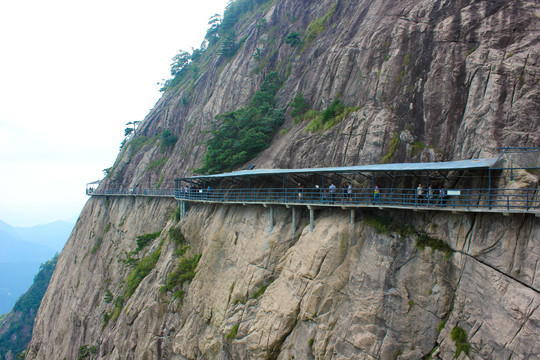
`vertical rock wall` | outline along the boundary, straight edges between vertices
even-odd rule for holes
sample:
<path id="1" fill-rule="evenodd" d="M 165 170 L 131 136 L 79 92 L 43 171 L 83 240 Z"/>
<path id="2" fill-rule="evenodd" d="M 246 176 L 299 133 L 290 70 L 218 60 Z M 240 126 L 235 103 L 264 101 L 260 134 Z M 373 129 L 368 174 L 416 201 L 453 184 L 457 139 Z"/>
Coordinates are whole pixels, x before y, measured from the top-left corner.
<path id="1" fill-rule="evenodd" d="M 291 209 L 275 207 L 276 223 L 270 232 L 269 209 L 255 206 L 214 206 L 196 205 L 190 208 L 185 219 L 179 222 L 171 218 L 174 202 L 139 199 L 135 200 L 90 201 L 75 231 L 62 255 L 38 317 L 27 359 L 76 358 L 82 345 L 95 346 L 97 359 L 196 359 L 200 358 L 307 359 L 311 358 L 418 359 L 432 353 L 434 358 L 449 359 L 454 357 L 456 346 L 449 333 L 457 326 L 466 331 L 471 357 L 497 359 L 535 359 L 540 352 L 536 338 L 540 328 L 537 309 L 540 302 L 537 262 L 540 227 L 537 219 L 530 215 L 511 216 L 428 213 L 413 216 L 406 212 L 360 212 L 354 225 L 349 224 L 349 212 L 342 210 L 320 210 L 316 215 L 314 232 L 309 230 L 307 209 L 297 208 L 297 233 L 292 234 Z M 121 295 L 130 268 L 121 262 L 126 251 L 133 251 L 136 246 L 135 237 L 150 224 L 162 233 L 144 253 L 151 254 L 164 239 L 160 259 L 126 303 L 117 319 L 104 323 L 103 315 L 115 308 L 104 300 L 106 289 Z M 185 257 L 201 253 L 195 276 L 184 288 L 183 302 L 160 290 L 178 262 L 168 228 L 181 228 L 190 247 Z M 371 224 L 374 216 L 389 216 L 451 246 L 453 254 L 415 246 L 418 236 L 395 233 L 379 234 Z M 91 254 L 93 238 L 111 223 L 98 251 Z"/>
<path id="2" fill-rule="evenodd" d="M 85 354 L 100 359 L 313 359 L 387 359 L 454 358 L 456 353 L 455 328 L 466 333 L 461 347 L 472 359 L 539 359 L 538 333 L 540 229 L 538 219 L 526 214 L 513 216 L 403 212 L 358 213 L 356 224 L 350 226 L 348 213 L 341 210 L 318 211 L 314 231 L 309 231 L 307 211 L 298 214 L 295 235 L 292 230 L 290 209 L 276 208 L 276 224 L 270 232 L 268 209 L 248 206 L 192 206 L 181 223 L 174 219 L 177 203 L 167 199 L 94 197 L 88 201 L 61 256 L 37 317 L 27 359 L 74 359 Z M 291 100 L 301 92 L 313 110 L 322 111 L 337 97 L 354 110 L 338 124 L 321 133 L 306 131 L 308 121 L 295 122 L 289 115 L 267 150 L 252 161 L 259 168 L 337 166 L 377 163 L 386 155 L 390 161 L 456 160 L 496 154 L 499 146 L 536 146 L 540 145 L 539 26 L 540 6 L 537 1 L 369 0 L 268 1 L 237 24 L 236 35 L 245 42 L 231 59 L 220 56 L 217 48 L 210 48 L 198 76 L 164 94 L 137 131 L 149 139 L 168 128 L 180 138 L 174 147 L 161 152 L 158 139 L 137 147 L 128 141 L 107 180 L 128 187 L 172 188 L 174 178 L 189 174 L 200 165 L 208 129 L 215 116 L 245 106 L 270 71 L 277 70 L 286 78 L 276 100 L 289 114 Z M 373 227 L 373 215 L 389 217 L 452 247 L 452 255 L 416 246 L 417 234 L 379 233 Z M 192 258 L 201 253 L 195 276 L 174 292 L 163 288 L 182 260 Z M 292 47 L 284 41 L 293 30 L 303 34 L 324 18 L 320 33 L 301 46 Z M 189 246 L 181 256 L 169 230 L 181 229 Z M 137 252 L 137 236 L 158 232 L 162 234 Z M 147 272 L 135 265 L 133 258 L 157 261 Z M 142 279 L 131 295 L 125 290 L 135 274 Z M 167 163 L 155 171 L 149 165 L 164 157 Z M 530 187 L 538 182 L 530 175 Z M 393 150 L 389 142 L 399 139 Z M 259 48 L 260 58 L 252 56 Z"/>

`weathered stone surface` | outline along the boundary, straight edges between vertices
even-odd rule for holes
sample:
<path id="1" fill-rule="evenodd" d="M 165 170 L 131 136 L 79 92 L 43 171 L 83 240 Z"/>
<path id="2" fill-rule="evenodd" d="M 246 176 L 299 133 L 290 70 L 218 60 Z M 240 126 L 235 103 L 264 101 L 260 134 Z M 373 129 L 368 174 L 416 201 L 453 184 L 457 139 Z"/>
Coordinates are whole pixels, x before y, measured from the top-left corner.
<path id="1" fill-rule="evenodd" d="M 352 227 L 346 210 L 317 210 L 314 232 L 309 230 L 307 209 L 298 210 L 294 235 L 290 209 L 275 208 L 275 227 L 270 231 L 268 207 L 192 205 L 180 224 L 171 218 L 177 203 L 169 199 L 127 198 L 90 198 L 61 256 L 36 320 L 27 359 L 74 359 L 82 345 L 96 346 L 98 359 L 420 359 L 431 353 L 437 359 L 453 359 L 456 347 L 449 334 L 456 325 L 465 330 L 471 349 L 469 357 L 488 359 L 538 359 L 540 284 L 540 219 L 529 215 L 510 215 L 389 212 L 384 214 L 448 243 L 455 252 L 448 259 L 443 252 L 415 248 L 415 237 L 377 233 L 364 221 L 372 214 L 359 211 Z M 323 110 L 337 97 L 354 110 L 343 120 L 323 133 L 305 132 L 306 122 L 296 124 L 287 116 L 284 134 L 276 133 L 270 147 L 252 161 L 258 168 L 335 166 L 377 163 L 388 153 L 391 161 L 435 161 L 495 155 L 499 146 L 536 146 L 540 145 L 539 26 L 540 5 L 535 1 L 431 1 L 335 0 L 307 1 L 279 0 L 237 27 L 237 36 L 246 39 L 238 53 L 229 61 L 214 54 L 194 84 L 165 93 L 137 131 L 149 137 L 169 127 L 180 137 L 174 148 L 161 153 L 158 142 L 148 142 L 138 151 L 122 150 L 110 179 L 127 187 L 153 187 L 163 179 L 162 188 L 172 187 L 174 178 L 189 174 L 200 165 L 208 129 L 215 116 L 247 104 L 267 73 L 275 68 L 288 77 L 278 95 L 278 103 L 285 108 L 301 92 L 314 110 Z M 139 255 L 148 256 L 164 241 L 159 261 L 124 304 L 117 318 L 104 325 L 104 314 L 113 314 L 114 304 L 103 301 L 107 289 L 116 297 L 122 294 L 130 268 L 120 261 L 136 248 L 136 236 L 160 230 L 163 234 Z M 179 226 L 190 247 L 185 256 L 202 254 L 194 279 L 184 286 L 183 302 L 160 289 L 179 261 L 168 230 Z M 291 31 L 305 32 L 309 24 L 334 9 L 327 24 L 310 45 L 293 48 L 283 41 Z M 514 183 L 502 177 L 494 182 L 515 187 L 537 187 L 538 177 L 516 170 Z M 160 171 L 148 169 L 150 163 L 165 156 L 169 160 Z M 258 47 L 268 66 L 252 57 Z M 390 143 L 396 135 L 400 140 L 391 154 Z M 267 25 L 256 26 L 264 16 Z"/>

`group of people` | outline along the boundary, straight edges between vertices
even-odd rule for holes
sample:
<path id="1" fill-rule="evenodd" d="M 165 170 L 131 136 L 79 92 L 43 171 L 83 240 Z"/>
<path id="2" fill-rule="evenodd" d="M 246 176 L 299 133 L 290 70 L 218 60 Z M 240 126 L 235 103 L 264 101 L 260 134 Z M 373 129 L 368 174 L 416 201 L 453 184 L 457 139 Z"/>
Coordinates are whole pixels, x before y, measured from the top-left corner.
<path id="1" fill-rule="evenodd" d="M 330 204 L 335 204 L 339 195 L 342 202 L 354 202 L 354 197 L 353 188 L 351 182 L 345 182 L 340 189 L 332 182 L 327 189 L 321 189 L 317 184 L 314 189 L 308 189 L 308 199 L 305 198 L 306 194 L 303 184 L 300 181 L 297 186 L 297 194 L 298 202 L 301 202 L 319 199 Z M 447 192 L 443 188 L 437 190 L 433 189 L 431 185 L 425 190 L 420 183 L 414 192 L 414 199 L 415 205 L 430 204 L 434 205 L 439 204 L 442 206 Z M 211 191 L 211 187 L 204 188 L 199 186 L 194 185 L 192 186 L 181 186 L 180 191 L 180 197 L 189 198 L 203 198 L 210 199 Z M 381 192 L 378 185 L 374 184 L 373 193 L 372 204 L 381 204 Z"/>
<path id="2" fill-rule="evenodd" d="M 211 188 L 209 185 L 206 189 L 203 187 L 194 185 L 192 186 L 181 186 L 180 189 L 180 197 L 189 198 L 193 198 L 194 196 L 198 196 L 202 197 L 209 198 L 211 193 Z"/>
<path id="3" fill-rule="evenodd" d="M 327 201 L 331 204 L 335 203 L 338 191 L 338 189 L 333 181 L 324 193 L 317 184 L 314 188 L 319 189 L 319 195 L 322 201 Z M 342 187 L 342 195 L 343 201 L 352 201 L 353 193 L 352 184 L 349 182 L 345 182 Z M 304 189 L 303 184 L 299 182 L 297 187 L 298 201 L 300 202 L 304 201 Z"/>
<path id="4" fill-rule="evenodd" d="M 415 192 L 415 205 L 427 203 L 428 204 L 437 204 L 442 205 L 446 196 L 446 192 L 443 188 L 436 190 L 430 185 L 427 189 L 423 188 L 422 184 L 419 184 Z M 327 201 L 331 204 L 335 203 L 338 193 L 338 187 L 332 182 L 326 191 L 319 190 L 321 201 Z M 347 182 L 342 185 L 341 194 L 342 201 L 347 202 L 353 201 L 353 190 L 351 182 Z M 372 204 L 381 204 L 381 192 L 378 186 L 375 183 L 373 190 L 373 195 Z M 300 202 L 304 201 L 304 188 L 302 183 L 298 183 L 298 201 Z M 320 189 L 319 188 L 316 184 L 316 189 Z"/>
<path id="5" fill-rule="evenodd" d="M 431 204 L 435 204 L 438 199 L 438 203 L 442 206 L 446 193 L 444 189 L 439 189 L 437 194 L 430 184 L 426 192 L 420 183 L 416 189 L 415 198 L 415 204 L 420 204 L 424 203 Z"/>

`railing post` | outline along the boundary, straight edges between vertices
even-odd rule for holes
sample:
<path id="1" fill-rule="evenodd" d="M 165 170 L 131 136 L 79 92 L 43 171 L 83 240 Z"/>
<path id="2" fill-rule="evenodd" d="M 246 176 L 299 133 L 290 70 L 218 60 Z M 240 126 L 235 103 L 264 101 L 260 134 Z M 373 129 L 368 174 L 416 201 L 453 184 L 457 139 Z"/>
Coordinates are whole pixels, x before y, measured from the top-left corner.
<path id="1" fill-rule="evenodd" d="M 310 213 L 310 231 L 313 232 L 314 230 L 314 209 L 310 207 L 309 209 Z"/>
<path id="2" fill-rule="evenodd" d="M 296 208 L 294 207 L 292 207 L 292 236 L 294 236 L 296 232 Z"/>
<path id="3" fill-rule="evenodd" d="M 526 211 L 529 211 L 529 189 L 527 189 L 526 192 Z"/>
<path id="4" fill-rule="evenodd" d="M 273 206 L 271 206 L 269 207 L 270 217 L 270 227 L 269 232 L 272 232 L 274 228 L 274 211 Z"/>

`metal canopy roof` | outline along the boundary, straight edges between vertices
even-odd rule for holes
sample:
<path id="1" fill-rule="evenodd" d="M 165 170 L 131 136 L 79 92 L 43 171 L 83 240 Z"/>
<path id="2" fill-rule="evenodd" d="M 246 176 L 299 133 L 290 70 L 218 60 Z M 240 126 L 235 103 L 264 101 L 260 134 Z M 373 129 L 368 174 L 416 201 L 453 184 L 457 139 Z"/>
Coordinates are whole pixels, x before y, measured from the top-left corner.
<path id="1" fill-rule="evenodd" d="M 274 175 L 316 174 L 331 173 L 351 173 L 374 172 L 395 172 L 436 171 L 467 170 L 474 170 L 489 169 L 497 162 L 498 158 L 488 158 L 486 159 L 463 160 L 442 162 L 408 163 L 379 164 L 342 167 L 312 168 L 292 169 L 264 169 L 244 170 L 218 174 L 210 175 L 202 175 L 175 179 L 178 181 L 186 180 L 203 180 L 238 177 Z"/>

